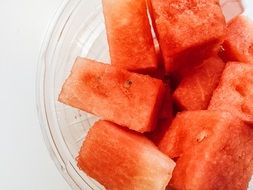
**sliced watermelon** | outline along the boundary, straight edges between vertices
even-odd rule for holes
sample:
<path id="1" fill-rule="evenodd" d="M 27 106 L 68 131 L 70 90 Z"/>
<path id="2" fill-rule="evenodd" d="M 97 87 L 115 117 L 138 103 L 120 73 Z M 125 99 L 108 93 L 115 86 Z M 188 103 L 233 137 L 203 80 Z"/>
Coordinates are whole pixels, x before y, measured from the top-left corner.
<path id="1" fill-rule="evenodd" d="M 238 16 L 231 21 L 228 26 L 228 31 L 223 46 L 225 50 L 226 56 L 227 57 L 228 57 L 230 61 L 236 61 L 248 63 L 253 63 L 253 22 L 248 18 L 244 16 Z"/>
<path id="2" fill-rule="evenodd" d="M 174 158 L 179 158 L 184 154 L 193 146 L 197 145 L 209 135 L 209 133 L 214 133 L 212 128 L 216 125 L 224 125 L 226 126 L 230 124 L 231 117 L 230 113 L 215 111 L 206 111 L 190 111 L 179 113 L 177 114 L 170 127 L 165 133 L 164 137 L 162 139 L 159 144 L 159 147 L 162 152 L 166 153 L 169 157 Z"/>
<path id="3" fill-rule="evenodd" d="M 182 80 L 173 95 L 173 97 L 176 102 L 178 106 L 181 110 L 202 110 L 207 109 L 210 100 L 212 96 L 213 92 L 219 83 L 221 76 L 225 66 L 225 64 L 218 56 L 214 56 L 207 59 L 202 63 L 189 71 Z"/>
<path id="4" fill-rule="evenodd" d="M 99 63 L 91 60 L 81 58 L 77 58 L 72 70 L 71 74 L 64 84 L 58 100 L 63 103 L 100 116 L 107 120 L 111 121 L 134 130 L 141 132 L 151 131 L 155 125 L 157 116 L 164 93 L 164 85 L 162 81 L 148 76 L 129 72 L 125 70 L 106 64 Z"/>
<path id="5" fill-rule="evenodd" d="M 173 189 L 184 190 L 222 189 L 237 190 L 247 189 L 248 184 L 253 173 L 253 130 L 240 120 L 232 116 L 232 114 L 224 112 L 196 111 L 181 113 L 173 123 L 170 129 L 172 134 L 167 137 L 171 147 L 172 147 L 174 143 L 176 151 L 172 154 L 179 156 L 176 163 L 176 167 L 173 172 L 173 176 L 170 182 L 170 185 Z"/>
<path id="6" fill-rule="evenodd" d="M 150 141 L 142 135 L 141 135 L 120 127 L 115 124 L 105 121 L 98 121 L 90 130 L 84 142 L 77 159 L 79 167 L 89 176 L 95 179 L 103 185 L 104 185 L 107 190 L 132 190 L 130 189 L 139 190 L 164 190 L 170 180 L 175 164 L 171 159 L 159 151 L 157 147 Z"/>
<path id="7" fill-rule="evenodd" d="M 226 25 L 224 16 L 223 16 L 220 5 L 218 0 L 209 1 L 203 0 L 148 0 L 149 7 L 155 30 L 157 35 L 164 60 L 168 72 L 175 70 L 177 66 L 173 65 L 176 62 L 172 60 L 176 57 L 180 57 L 186 53 L 187 54 L 195 52 L 198 52 L 200 46 L 206 46 L 210 49 L 220 43 L 222 43 L 223 38 L 225 34 Z"/>
<path id="8" fill-rule="evenodd" d="M 147 134 L 148 138 L 152 140 L 155 144 L 158 144 L 162 138 L 164 134 L 167 130 L 171 123 L 173 119 L 173 104 L 172 99 L 170 86 L 170 82 L 166 80 L 165 84 L 166 90 L 165 88 L 165 93 L 161 108 L 158 115 L 158 120 L 157 125 L 155 128 L 155 130 Z"/>
<path id="9" fill-rule="evenodd" d="M 151 27 L 149 22 L 145 0 L 137 0 L 139 1 L 131 0 L 116 0 L 103 0 L 103 8 L 104 12 L 107 35 L 109 46 L 112 65 L 132 71 L 143 72 L 154 70 L 157 68 L 158 64 L 154 46 L 153 39 L 151 32 Z"/>
<path id="10" fill-rule="evenodd" d="M 243 63 L 235 62 L 229 62 L 226 66 L 221 78 L 220 82 L 217 88 L 214 92 L 209 105 L 208 110 L 223 110 L 228 111 L 239 117 L 244 121 L 253 122 L 253 115 L 250 109 L 253 104 L 252 94 L 253 96 L 253 65 Z"/>

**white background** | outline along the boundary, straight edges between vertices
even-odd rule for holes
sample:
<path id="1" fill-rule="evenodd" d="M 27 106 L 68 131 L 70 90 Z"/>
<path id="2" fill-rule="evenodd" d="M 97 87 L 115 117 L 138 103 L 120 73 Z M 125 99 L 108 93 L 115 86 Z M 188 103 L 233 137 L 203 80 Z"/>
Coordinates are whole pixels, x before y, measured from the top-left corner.
<path id="1" fill-rule="evenodd" d="M 56 168 L 48 153 L 43 141 L 37 117 L 35 101 L 35 84 L 37 61 L 39 55 L 40 47 L 47 29 L 48 25 L 57 9 L 63 0 L 0 0 L 0 130 L 0 190 L 69 190 L 71 189 Z"/>
<path id="2" fill-rule="evenodd" d="M 39 55 L 40 47 L 49 24 L 56 10 L 63 0 L 0 0 L 0 130 L 0 190 L 69 190 L 71 189 L 59 173 L 49 155 L 43 141 L 37 117 L 35 101 L 35 84 L 37 60 Z M 248 11 L 252 14 L 252 10 Z"/>

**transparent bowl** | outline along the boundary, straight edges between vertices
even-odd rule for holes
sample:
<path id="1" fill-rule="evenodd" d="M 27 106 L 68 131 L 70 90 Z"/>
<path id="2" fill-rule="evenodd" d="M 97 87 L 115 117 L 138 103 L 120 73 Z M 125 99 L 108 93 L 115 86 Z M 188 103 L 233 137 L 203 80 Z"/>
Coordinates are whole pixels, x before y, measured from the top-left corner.
<path id="1" fill-rule="evenodd" d="M 37 102 L 40 121 L 43 134 L 49 151 L 59 170 L 73 189 L 78 190 L 100 190 L 105 188 L 101 185 L 81 172 L 76 165 L 76 160 L 75 160 L 83 140 L 89 128 L 98 118 L 93 115 L 62 104 L 57 101 L 60 90 L 65 79 L 66 79 L 77 56 L 82 56 L 108 63 L 110 62 L 109 53 L 105 30 L 101 1 L 99 0 L 69 0 L 64 2 L 59 9 L 55 18 L 48 32 L 46 39 L 43 44 L 37 76 Z M 252 0 L 244 1 L 245 7 L 251 7 L 251 10 L 247 8 L 245 13 L 253 14 L 252 7 Z M 236 9 L 228 14 L 228 18 L 241 11 L 241 9 Z M 230 0 L 222 0 L 224 5 L 229 9 L 230 4 L 225 2 Z M 237 1 L 233 0 L 229 3 L 237 3 Z"/>

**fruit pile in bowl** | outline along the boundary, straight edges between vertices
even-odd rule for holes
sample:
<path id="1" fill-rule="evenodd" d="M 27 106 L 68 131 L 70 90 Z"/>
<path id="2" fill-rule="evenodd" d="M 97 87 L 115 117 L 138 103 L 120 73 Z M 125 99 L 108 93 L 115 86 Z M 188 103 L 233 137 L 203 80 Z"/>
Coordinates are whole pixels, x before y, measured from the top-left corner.
<path id="1" fill-rule="evenodd" d="M 162 190 L 166 189 L 187 190 L 192 190 L 247 189 L 253 173 L 253 21 L 243 15 L 234 15 L 226 13 L 218 0 L 207 1 L 203 0 L 102 0 L 103 12 L 110 56 L 110 61 L 104 62 L 83 56 L 76 56 L 71 65 L 71 70 L 61 85 L 57 98 L 59 102 L 97 116 L 86 136 L 81 138 L 82 144 L 79 148 L 75 163 L 79 170 L 95 180 L 109 190 Z"/>

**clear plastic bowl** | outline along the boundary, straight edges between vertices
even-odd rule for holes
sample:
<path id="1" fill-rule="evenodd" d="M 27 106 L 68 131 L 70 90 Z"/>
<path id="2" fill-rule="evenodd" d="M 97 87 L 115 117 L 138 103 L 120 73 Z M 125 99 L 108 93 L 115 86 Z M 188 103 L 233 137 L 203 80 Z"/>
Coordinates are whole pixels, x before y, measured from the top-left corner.
<path id="1" fill-rule="evenodd" d="M 101 185 L 81 172 L 76 165 L 75 159 L 85 136 L 89 128 L 97 119 L 95 116 L 62 104 L 57 101 L 60 90 L 65 79 L 66 79 L 77 56 L 83 56 L 105 62 L 110 62 L 109 53 L 106 36 L 101 1 L 99 0 L 68 0 L 63 3 L 58 12 L 49 30 L 45 41 L 42 48 L 38 71 L 37 92 L 37 101 L 39 116 L 43 134 L 49 151 L 59 170 L 74 190 L 96 190 L 105 189 Z M 247 12 L 252 15 L 252 0 L 249 0 L 244 2 L 247 7 L 251 7 Z M 225 6 L 230 6 L 227 0 L 222 0 Z M 232 0 L 232 4 L 238 1 Z M 232 15 L 238 12 L 238 8 Z M 228 16 L 231 17 L 231 12 Z"/>

